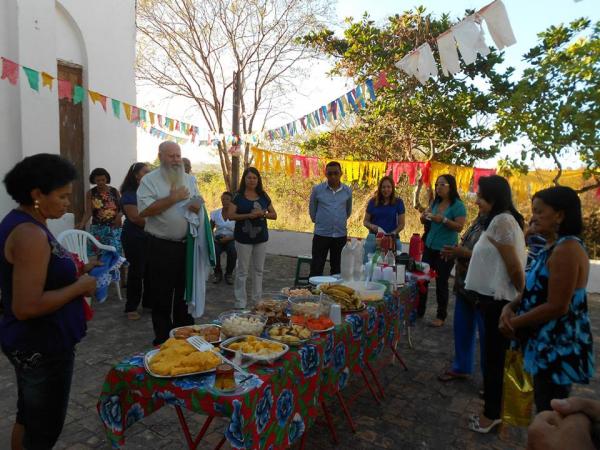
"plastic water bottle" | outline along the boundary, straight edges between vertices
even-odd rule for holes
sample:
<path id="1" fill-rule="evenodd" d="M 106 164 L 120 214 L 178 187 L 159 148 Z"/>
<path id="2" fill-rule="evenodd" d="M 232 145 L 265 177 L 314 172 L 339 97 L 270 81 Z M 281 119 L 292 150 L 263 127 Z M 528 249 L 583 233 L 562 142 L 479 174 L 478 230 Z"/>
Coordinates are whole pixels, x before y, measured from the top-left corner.
<path id="1" fill-rule="evenodd" d="M 354 265 L 354 252 L 349 241 L 343 248 L 341 254 L 341 275 L 342 279 L 346 281 L 350 281 L 353 279 Z"/>
<path id="2" fill-rule="evenodd" d="M 395 257 L 392 251 L 390 250 L 388 250 L 384 260 L 384 266 L 390 267 L 394 267 L 395 265 Z"/>
<path id="3" fill-rule="evenodd" d="M 362 262 L 364 258 L 364 247 L 363 242 L 357 242 L 354 251 L 354 255 L 353 278 L 358 281 L 363 279 L 363 267 Z"/>

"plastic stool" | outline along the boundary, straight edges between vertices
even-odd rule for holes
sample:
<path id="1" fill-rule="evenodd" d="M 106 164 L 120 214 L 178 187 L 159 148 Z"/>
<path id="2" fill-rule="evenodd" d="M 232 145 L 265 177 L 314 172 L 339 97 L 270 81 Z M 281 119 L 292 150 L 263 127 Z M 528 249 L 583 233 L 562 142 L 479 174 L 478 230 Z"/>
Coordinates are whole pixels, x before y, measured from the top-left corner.
<path id="1" fill-rule="evenodd" d="M 309 276 L 305 276 L 301 277 L 300 275 L 303 265 L 306 264 L 308 265 L 310 271 L 310 266 L 312 262 L 312 256 L 306 255 L 299 255 L 297 258 L 297 263 L 295 277 L 294 286 L 305 285 L 309 285 Z"/>

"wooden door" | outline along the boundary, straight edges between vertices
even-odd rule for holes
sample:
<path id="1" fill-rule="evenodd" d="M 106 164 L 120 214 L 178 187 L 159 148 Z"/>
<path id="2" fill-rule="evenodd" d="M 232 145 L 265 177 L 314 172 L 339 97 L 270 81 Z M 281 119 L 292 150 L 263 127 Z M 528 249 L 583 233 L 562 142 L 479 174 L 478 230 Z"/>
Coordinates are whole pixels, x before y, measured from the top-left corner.
<path id="1" fill-rule="evenodd" d="M 67 99 L 59 99 L 59 106 L 60 151 L 61 156 L 69 160 L 74 164 L 78 174 L 76 179 L 73 184 L 73 193 L 71 201 L 71 211 L 75 216 L 75 225 L 80 221 L 84 213 L 85 191 L 85 179 L 88 173 L 84 173 L 84 144 L 83 121 L 83 111 L 82 102 L 76 105 L 71 101 Z M 63 63 L 58 61 L 58 78 L 71 81 L 72 85 L 82 85 L 82 67 Z"/>

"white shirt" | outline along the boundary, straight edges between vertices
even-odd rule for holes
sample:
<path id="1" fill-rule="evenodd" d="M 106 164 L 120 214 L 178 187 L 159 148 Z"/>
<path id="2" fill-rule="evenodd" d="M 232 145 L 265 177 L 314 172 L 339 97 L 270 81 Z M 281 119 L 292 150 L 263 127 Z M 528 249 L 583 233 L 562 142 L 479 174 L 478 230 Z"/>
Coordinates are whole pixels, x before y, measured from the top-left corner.
<path id="1" fill-rule="evenodd" d="M 210 217 L 211 221 L 215 223 L 215 230 L 213 234 L 217 237 L 219 235 L 225 237 L 233 237 L 235 224 L 235 221 L 231 220 L 224 220 L 222 213 L 222 208 L 218 208 L 220 209 L 215 210 L 210 213 Z"/>
<path id="2" fill-rule="evenodd" d="M 145 231 L 153 236 L 170 240 L 181 240 L 185 239 L 188 228 L 188 222 L 184 216 L 189 198 L 172 206 L 158 215 L 147 217 L 145 219 Z M 156 201 L 170 196 L 171 185 L 163 176 L 160 169 L 156 169 L 143 177 L 137 192 L 137 196 L 138 212 L 142 212 Z M 184 174 L 183 184 L 188 190 L 191 198 L 199 195 L 195 177 L 189 174 Z"/>
<path id="3" fill-rule="evenodd" d="M 506 266 L 497 248 L 489 241 L 488 236 L 501 244 L 515 246 L 522 270 L 525 266 L 527 255 L 523 232 L 514 217 L 508 213 L 503 213 L 494 217 L 487 229 L 482 233 L 473 250 L 465 282 L 466 289 L 471 290 L 483 295 L 490 296 L 498 300 L 512 300 L 520 294 L 510 280 Z"/>

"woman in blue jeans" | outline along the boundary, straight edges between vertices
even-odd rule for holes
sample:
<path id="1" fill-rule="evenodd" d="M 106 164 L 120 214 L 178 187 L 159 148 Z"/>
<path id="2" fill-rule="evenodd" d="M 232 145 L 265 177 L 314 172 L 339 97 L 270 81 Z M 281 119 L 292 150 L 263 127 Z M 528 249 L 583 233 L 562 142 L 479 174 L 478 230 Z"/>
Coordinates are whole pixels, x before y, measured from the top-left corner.
<path id="1" fill-rule="evenodd" d="M 481 236 L 486 218 L 486 215 L 479 215 L 464 234 L 459 246 L 445 246 L 441 252 L 443 259 L 455 261 L 454 291 L 456 300 L 453 326 L 455 351 L 452 367 L 439 376 L 438 379 L 443 382 L 466 378 L 473 373 L 475 354 L 476 330 L 479 334 L 480 348 L 480 355 L 484 355 L 484 328 L 483 317 L 480 310 L 477 306 L 477 296 L 465 289 L 465 279 L 468 269 L 469 262 L 473 248 Z M 483 373 L 483 358 L 481 357 L 481 364 Z"/>
<path id="2" fill-rule="evenodd" d="M 378 232 L 394 235 L 397 241 L 397 248 L 399 248 L 398 234 L 405 228 L 405 207 L 402 199 L 395 196 L 395 186 L 393 180 L 390 176 L 384 176 L 379 182 L 377 191 L 373 198 L 368 202 L 363 223 L 369 231 L 364 247 L 364 262 L 367 258 L 367 255 L 375 252 L 376 242 L 375 238 Z"/>
<path id="3" fill-rule="evenodd" d="M 59 244 L 47 227 L 46 219 L 57 219 L 66 214 L 76 172 L 71 163 L 57 155 L 39 154 L 21 160 L 4 178 L 7 193 L 20 205 L 8 213 L 0 224 L 0 284 L 4 313 L 0 326 L 0 343 L 2 350 L 15 369 L 18 395 L 16 419 L 11 436 L 11 449 L 51 449 L 60 435 L 65 420 L 73 371 L 75 345 L 85 336 L 84 296 L 92 295 L 96 287 L 96 279 L 86 274 L 78 276 L 76 264 L 71 253 Z M 96 263 L 86 265 L 83 272 L 88 272 Z M 4 442 L 0 447 L 7 448 Z"/>

